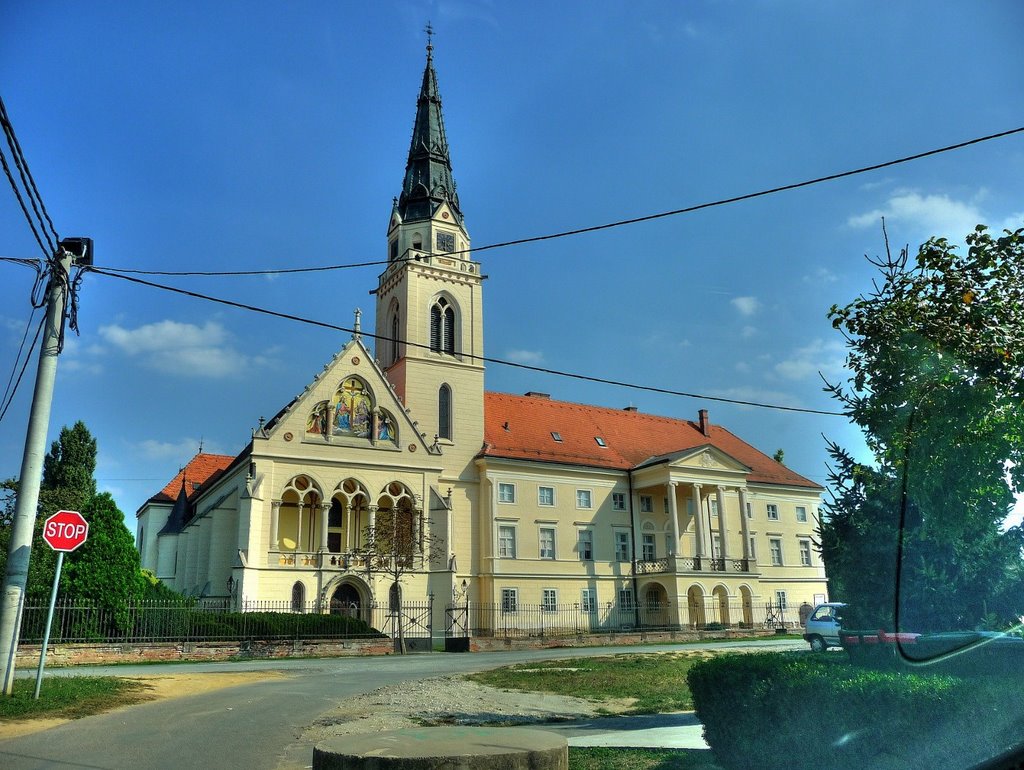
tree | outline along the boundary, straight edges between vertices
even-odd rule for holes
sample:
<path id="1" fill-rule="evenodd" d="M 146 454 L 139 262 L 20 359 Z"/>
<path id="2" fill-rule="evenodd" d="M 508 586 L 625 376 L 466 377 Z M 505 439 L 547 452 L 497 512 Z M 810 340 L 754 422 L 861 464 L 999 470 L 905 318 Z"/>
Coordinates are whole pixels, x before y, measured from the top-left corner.
<path id="1" fill-rule="evenodd" d="M 85 544 L 65 558 L 59 590 L 60 599 L 89 601 L 111 610 L 119 623 L 126 622 L 128 605 L 142 596 L 144 588 L 133 536 L 124 523 L 124 517 L 108 493 L 97 494 L 94 476 L 98 446 L 84 423 L 80 421 L 71 427 L 64 426 L 45 458 L 26 592 L 31 600 L 48 601 L 56 566 L 56 553 L 42 540 L 42 527 L 46 518 L 60 509 L 80 511 L 89 523 L 89 537 Z M 5 547 L 0 555 L 0 571 L 5 565 L 17 480 L 8 480 L 1 485 L 5 493 L 4 512 L 0 521 L 0 539 Z"/>
<path id="2" fill-rule="evenodd" d="M 397 627 L 399 652 L 403 655 L 407 652 L 402 604 L 403 599 L 402 580 L 404 575 L 418 567 L 422 569 L 444 557 L 444 541 L 437 536 L 423 531 L 423 519 L 413 509 L 399 508 L 381 509 L 375 515 L 374 526 L 365 528 L 363 546 L 370 568 L 388 575 L 389 581 L 389 609 L 395 619 Z"/>
<path id="3" fill-rule="evenodd" d="M 146 582 L 142 575 L 139 555 L 134 546 L 134 539 L 124 523 L 123 515 L 110 494 L 105 492 L 96 495 L 85 505 L 82 514 L 89 523 L 89 536 L 84 546 L 66 556 L 61 582 L 61 591 L 64 596 L 91 603 L 110 609 L 119 628 L 124 628 L 129 621 L 129 608 L 141 599 L 145 591 Z"/>
<path id="4" fill-rule="evenodd" d="M 784 465 L 784 458 L 785 454 L 783 448 L 778 448 L 773 455 L 773 460 L 778 463 Z"/>
<path id="5" fill-rule="evenodd" d="M 857 462 L 841 448 L 831 444 L 833 497 L 821 526 L 821 548 L 833 595 L 853 603 L 874 621 L 920 630 L 978 626 L 993 612 L 1005 618 L 1019 616 L 1024 608 L 1021 579 L 1021 529 L 1002 527 L 1016 494 L 1024 490 L 1024 252 L 1024 229 L 995 238 L 981 225 L 967 237 L 966 255 L 940 237 L 923 244 L 911 266 L 907 250 L 874 262 L 883 278 L 872 291 L 844 307 L 833 306 L 828 316 L 847 339 L 848 383 L 827 386 L 852 421 L 862 428 L 875 461 L 871 467 Z"/>

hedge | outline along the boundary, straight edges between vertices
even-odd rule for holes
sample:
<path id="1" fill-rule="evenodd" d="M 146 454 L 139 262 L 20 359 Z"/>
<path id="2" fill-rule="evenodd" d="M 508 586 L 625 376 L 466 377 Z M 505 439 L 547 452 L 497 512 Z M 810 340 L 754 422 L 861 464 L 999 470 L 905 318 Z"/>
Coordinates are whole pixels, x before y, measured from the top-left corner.
<path id="1" fill-rule="evenodd" d="M 873 768 L 956 767 L 972 766 L 1019 743 L 1024 735 L 1024 697 L 1019 681 L 996 677 L 964 679 L 948 675 L 929 675 L 868 669 L 851 665 L 843 655 L 826 655 L 764 653 L 722 656 L 699 662 L 688 672 L 688 682 L 704 735 L 718 762 L 729 770 L 762 768 L 780 765 L 788 768 L 863 767 Z"/>

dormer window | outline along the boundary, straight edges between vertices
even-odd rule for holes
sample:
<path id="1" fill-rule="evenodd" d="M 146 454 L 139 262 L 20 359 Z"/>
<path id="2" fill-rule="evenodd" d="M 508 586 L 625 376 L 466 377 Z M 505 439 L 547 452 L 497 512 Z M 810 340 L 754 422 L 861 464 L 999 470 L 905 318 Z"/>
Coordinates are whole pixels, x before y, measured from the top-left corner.
<path id="1" fill-rule="evenodd" d="M 551 434 L 552 438 L 555 442 L 562 443 L 563 440 L 559 432 L 552 431 Z"/>
<path id="2" fill-rule="evenodd" d="M 607 446 L 605 441 L 602 437 L 598 436 L 595 436 L 595 440 L 598 446 L 604 448 Z"/>

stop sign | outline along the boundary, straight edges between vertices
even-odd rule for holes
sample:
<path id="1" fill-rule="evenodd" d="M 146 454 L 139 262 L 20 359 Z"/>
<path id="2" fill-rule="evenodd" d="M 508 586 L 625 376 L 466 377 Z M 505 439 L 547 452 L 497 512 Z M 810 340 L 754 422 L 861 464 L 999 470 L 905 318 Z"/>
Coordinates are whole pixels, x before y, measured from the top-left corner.
<path id="1" fill-rule="evenodd" d="M 53 550 L 67 552 L 74 551 L 86 541 L 88 533 L 88 524 L 79 512 L 71 511 L 59 511 L 45 520 L 43 531 L 43 539 Z"/>

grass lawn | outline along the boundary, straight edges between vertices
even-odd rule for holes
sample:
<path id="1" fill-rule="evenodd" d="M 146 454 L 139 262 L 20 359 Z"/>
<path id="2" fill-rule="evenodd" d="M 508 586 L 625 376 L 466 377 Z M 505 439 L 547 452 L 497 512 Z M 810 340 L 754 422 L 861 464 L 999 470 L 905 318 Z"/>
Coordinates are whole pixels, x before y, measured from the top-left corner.
<path id="1" fill-rule="evenodd" d="M 516 665 L 470 675 L 469 679 L 485 685 L 505 689 L 548 692 L 597 700 L 634 698 L 636 703 L 625 713 L 640 714 L 693 710 L 693 703 L 686 681 L 686 673 L 694 663 L 708 656 L 707 652 L 680 652 L 656 654 L 623 654 L 606 657 L 569 659 Z"/>
<path id="2" fill-rule="evenodd" d="M 715 764 L 711 752 L 703 750 L 590 748 L 569 748 L 569 770 L 721 770 L 719 765 Z"/>
<path id="3" fill-rule="evenodd" d="M 15 679 L 12 696 L 0 696 L 0 721 L 8 721 L 38 718 L 78 718 L 102 712 L 120 706 L 133 704 L 147 699 L 148 686 L 140 682 L 112 677 L 98 677 L 84 676 L 44 678 L 38 700 L 34 700 L 35 677 Z"/>

